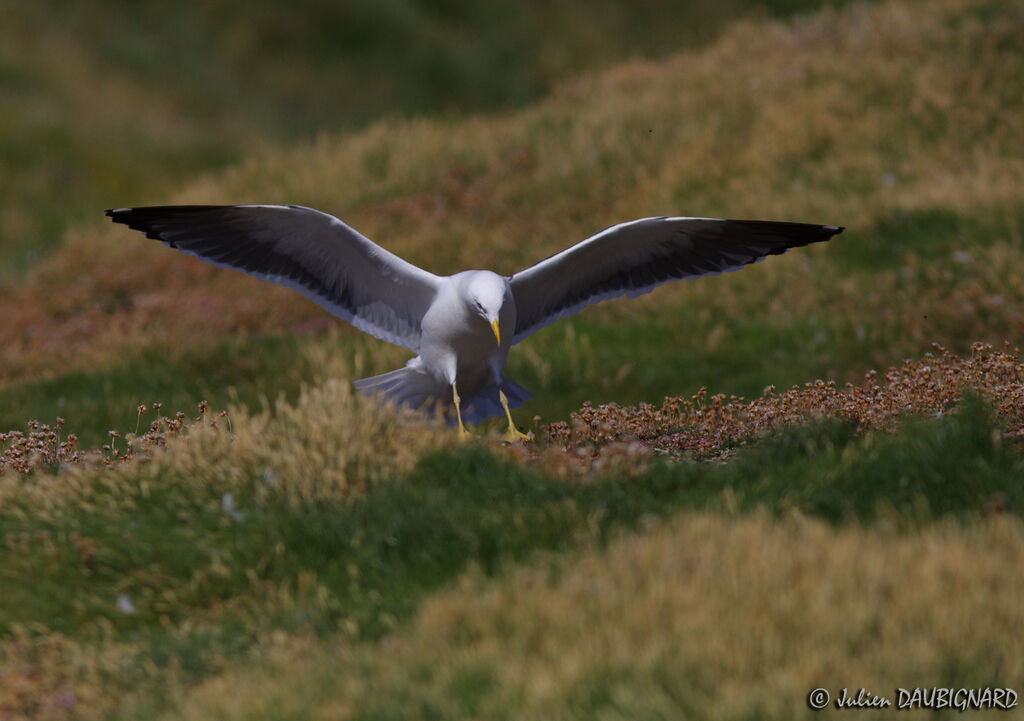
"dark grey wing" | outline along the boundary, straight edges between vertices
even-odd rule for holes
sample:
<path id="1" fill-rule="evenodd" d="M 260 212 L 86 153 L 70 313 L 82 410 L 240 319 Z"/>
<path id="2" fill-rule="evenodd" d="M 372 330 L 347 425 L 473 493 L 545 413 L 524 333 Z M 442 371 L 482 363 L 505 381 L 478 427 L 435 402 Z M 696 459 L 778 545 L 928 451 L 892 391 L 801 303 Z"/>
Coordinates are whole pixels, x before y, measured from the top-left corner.
<path id="1" fill-rule="evenodd" d="M 827 240 L 842 231 L 841 227 L 798 223 L 675 217 L 643 218 L 611 227 L 574 246 L 512 276 L 510 281 L 517 312 L 515 343 L 558 319 L 568 316 L 593 303 L 623 295 L 633 297 L 649 292 L 664 282 L 737 270 L 768 255 L 784 253 L 789 248 Z"/>
<path id="2" fill-rule="evenodd" d="M 296 290 L 334 314 L 367 333 L 418 352 L 421 334 L 420 321 L 435 297 L 440 279 L 384 250 L 335 217 L 313 209 L 298 206 L 242 205 L 234 206 L 166 206 L 113 209 L 105 212 L 109 217 L 181 251 L 219 266 L 236 269 L 262 280 L 276 282 Z"/>

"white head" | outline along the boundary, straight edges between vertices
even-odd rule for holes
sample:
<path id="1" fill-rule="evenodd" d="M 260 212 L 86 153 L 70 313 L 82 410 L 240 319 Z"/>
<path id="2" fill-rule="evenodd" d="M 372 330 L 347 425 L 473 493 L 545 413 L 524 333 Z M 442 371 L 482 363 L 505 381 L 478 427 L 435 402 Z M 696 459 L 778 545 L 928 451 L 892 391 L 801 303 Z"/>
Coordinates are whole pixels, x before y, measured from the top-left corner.
<path id="1" fill-rule="evenodd" d="M 507 289 L 507 282 L 505 278 L 489 271 L 471 271 L 465 289 L 465 293 L 471 309 L 483 318 L 491 327 L 500 346 L 499 318 L 505 301 Z"/>

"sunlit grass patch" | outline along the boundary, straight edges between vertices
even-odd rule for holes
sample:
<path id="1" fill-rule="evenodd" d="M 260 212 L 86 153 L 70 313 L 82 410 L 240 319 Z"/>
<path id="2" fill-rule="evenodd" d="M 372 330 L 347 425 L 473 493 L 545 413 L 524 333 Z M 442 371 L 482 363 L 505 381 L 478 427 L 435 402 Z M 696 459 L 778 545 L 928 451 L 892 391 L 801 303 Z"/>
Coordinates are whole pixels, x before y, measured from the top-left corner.
<path id="1" fill-rule="evenodd" d="M 255 671 L 238 669 L 203 686 L 174 714 L 174 718 L 272 718 L 278 709 L 295 719 L 442 718 L 631 718 L 789 719 L 817 717 L 805 704 L 811 688 L 861 688 L 892 696 L 897 686 L 1011 687 L 1024 684 L 1024 666 L 1007 639 L 1024 632 L 1024 615 L 1019 607 L 1022 531 L 1018 520 L 997 519 L 968 527 L 944 523 L 907 535 L 852 526 L 834 529 L 795 514 L 775 521 L 765 514 L 736 518 L 687 512 L 646 533 L 618 538 L 606 548 L 537 560 L 496 579 L 476 571 L 464 576 L 457 588 L 429 598 L 411 626 L 374 645 L 322 644 Z"/>

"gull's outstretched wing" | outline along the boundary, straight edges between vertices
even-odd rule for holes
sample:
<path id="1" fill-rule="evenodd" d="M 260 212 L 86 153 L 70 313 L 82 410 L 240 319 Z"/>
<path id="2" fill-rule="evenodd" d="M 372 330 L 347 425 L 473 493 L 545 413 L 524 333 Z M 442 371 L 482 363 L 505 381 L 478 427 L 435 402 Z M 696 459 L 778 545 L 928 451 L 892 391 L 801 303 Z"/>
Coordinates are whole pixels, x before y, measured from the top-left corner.
<path id="1" fill-rule="evenodd" d="M 262 280 L 273 281 L 296 290 L 334 314 L 367 333 L 418 352 L 421 334 L 420 321 L 435 297 L 440 278 L 405 261 L 377 245 L 331 215 L 301 206 L 242 205 L 234 206 L 165 206 L 113 209 L 105 212 L 109 217 L 181 251 L 219 266 L 237 269 Z"/>
<path id="2" fill-rule="evenodd" d="M 611 227 L 574 246 L 512 276 L 510 283 L 517 310 L 517 321 L 513 342 L 518 342 L 539 329 L 590 304 L 622 295 L 633 297 L 646 293 L 664 282 L 737 270 L 768 255 L 784 253 L 789 248 L 827 240 L 844 229 L 840 227 L 797 223 L 674 217 L 643 218 Z"/>

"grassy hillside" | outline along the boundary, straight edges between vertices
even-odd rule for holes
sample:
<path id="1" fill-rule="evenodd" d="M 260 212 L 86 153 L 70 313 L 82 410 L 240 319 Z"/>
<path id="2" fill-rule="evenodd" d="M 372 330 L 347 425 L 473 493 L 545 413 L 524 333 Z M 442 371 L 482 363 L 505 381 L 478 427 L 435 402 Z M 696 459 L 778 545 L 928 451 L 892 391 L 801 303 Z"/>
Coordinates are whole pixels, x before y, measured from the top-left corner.
<path id="1" fill-rule="evenodd" d="M 502 446 L 486 437 L 466 445 L 420 417 L 394 415 L 352 397 L 348 380 L 398 366 L 407 353 L 364 337 L 288 291 L 201 264 L 99 219 L 76 226 L 60 249 L 0 292 L 0 426 L 23 430 L 0 438 L 0 601 L 0 719 L 820 718 L 805 706 L 810 689 L 985 686 L 1024 688 L 1024 668 L 1012 642 L 1024 629 L 1019 586 L 1024 366 L 1015 347 L 1022 331 L 1021 224 L 1024 219 L 1024 25 L 1014 2 L 892 0 L 780 22 L 739 22 L 699 50 L 583 76 L 529 107 L 467 118 L 388 119 L 361 130 L 254 153 L 222 174 L 204 176 L 159 199 L 168 202 L 298 202 L 335 213 L 388 248 L 439 273 L 477 266 L 511 272 L 617 221 L 664 212 L 800 220 L 847 225 L 836 240 L 721 277 L 671 285 L 639 300 L 606 303 L 546 329 L 513 350 L 508 373 L 539 396 L 519 414 L 540 440 L 528 448 Z M 60 430 L 25 426 L 61 416 Z"/>
<path id="2" fill-rule="evenodd" d="M 683 3 L 655 0 L 626 5 L 610 1 L 489 2 L 400 0 L 332 3 L 219 0 L 171 4 L 155 1 L 98 0 L 88 3 L 0 1 L 0 200 L 0 279 L 22 272 L 58 243 L 65 228 L 131 196 L 132 203 L 153 202 L 194 174 L 240 161 L 258 147 L 314 137 L 316 133 L 363 125 L 384 115 L 460 112 L 518 106 L 538 97 L 560 79 L 628 57 L 654 57 L 707 42 L 735 17 L 783 15 L 819 6 L 821 0 L 699 1 Z"/>
<path id="3" fill-rule="evenodd" d="M 776 521 L 759 514 L 735 519 L 687 513 L 660 527 L 564 558 L 541 560 L 495 580 L 476 570 L 428 602 L 407 632 L 374 646 L 320 645 L 304 641 L 264 644 L 252 662 L 257 669 L 226 674 L 203 686 L 175 718 L 438 718 L 610 718 L 805 719 L 842 717 L 838 711 L 811 712 L 803 701 L 815 684 L 855 676 L 857 685 L 896 700 L 893 678 L 974 687 L 1023 676 L 1020 661 L 1003 633 L 1020 629 L 1019 574 L 1007 579 L 1004 572 L 1020 562 L 1020 521 L 995 521 L 957 532 L 940 525 L 909 536 L 853 528 L 833 529 L 799 517 Z M 949 587 L 975 588 L 998 587 L 1001 593 L 950 594 Z M 892 708 L 874 714 L 858 710 L 870 718 L 886 718 Z"/>
<path id="4" fill-rule="evenodd" d="M 843 224 L 850 229 L 828 246 L 794 253 L 728 277 L 673 285 L 635 302 L 609 303 L 547 329 L 512 353 L 510 374 L 539 397 L 527 412 L 557 420 L 584 401 L 630 403 L 695 392 L 701 386 L 745 396 L 817 377 L 846 381 L 939 343 L 964 352 L 975 339 L 997 343 L 1020 333 L 1021 285 L 1003 271 L 1018 258 L 1021 221 L 1021 84 L 1006 81 L 1022 63 L 1014 17 L 993 5 L 923 14 L 899 5 L 817 15 L 794 25 L 741 25 L 705 51 L 657 63 L 638 62 L 577 81 L 529 110 L 465 120 L 383 121 L 362 132 L 259 154 L 221 176 L 209 177 L 160 199 L 169 202 L 297 202 L 333 212 L 388 248 L 439 273 L 480 266 L 510 273 L 615 222 L 646 215 L 687 214 L 772 218 Z M 90 441 L 134 421 L 135 406 L 157 400 L 181 406 L 203 397 L 226 406 L 225 386 L 234 384 L 245 403 L 299 387 L 293 367 L 305 348 L 337 348 L 363 375 L 397 366 L 407 355 L 365 338 L 293 293 L 191 261 L 99 219 L 72 232 L 64 248 L 40 265 L 25 282 L 0 291 L 0 363 L 3 367 L 0 426 L 61 413 Z"/>

